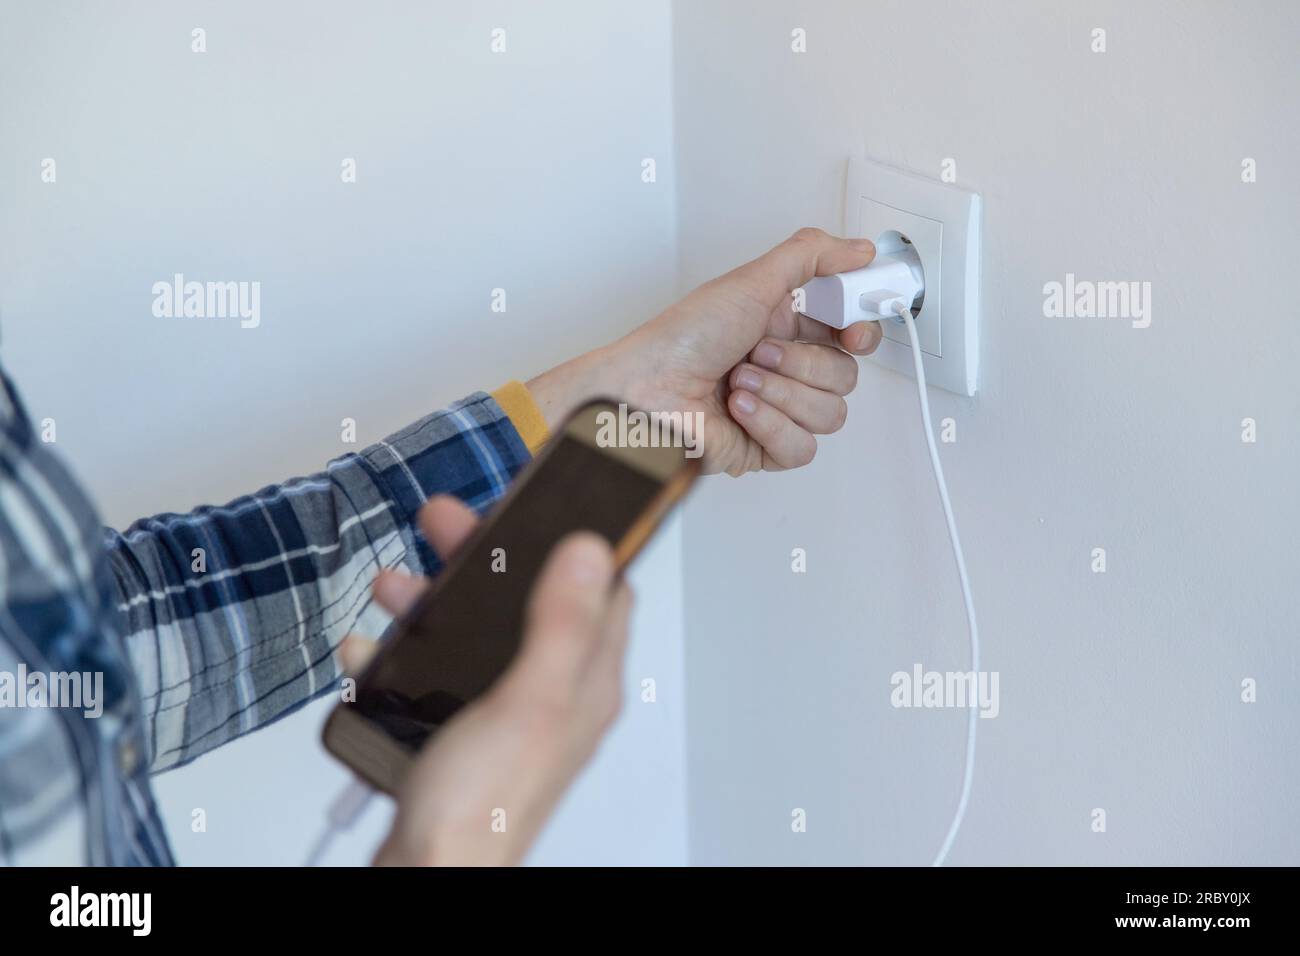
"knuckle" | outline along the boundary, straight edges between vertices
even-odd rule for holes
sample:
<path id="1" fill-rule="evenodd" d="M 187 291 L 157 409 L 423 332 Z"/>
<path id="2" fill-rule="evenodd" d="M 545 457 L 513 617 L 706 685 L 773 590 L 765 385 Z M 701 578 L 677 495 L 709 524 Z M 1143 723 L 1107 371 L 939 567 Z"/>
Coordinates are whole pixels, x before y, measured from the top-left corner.
<path id="1" fill-rule="evenodd" d="M 858 362 L 850 356 L 846 356 L 846 378 L 847 386 L 845 394 L 853 391 L 856 387 L 858 382 L 860 371 L 860 367 Z"/>
<path id="2" fill-rule="evenodd" d="M 824 231 L 815 227 L 804 227 L 797 230 L 790 238 L 797 242 L 806 242 L 817 241 L 825 235 Z"/>
<path id="3" fill-rule="evenodd" d="M 553 686 L 533 678 L 505 682 L 492 690 L 480 701 L 495 723 L 516 728 L 540 744 L 555 739 L 569 720 L 571 706 Z"/>
<path id="4" fill-rule="evenodd" d="M 848 412 L 848 405 L 843 398 L 837 398 L 830 427 L 827 433 L 833 433 L 839 431 L 846 423 Z"/>
<path id="5" fill-rule="evenodd" d="M 781 428 L 780 417 L 769 413 L 757 417 L 755 431 L 756 436 L 764 447 L 770 447 L 778 442 L 781 436 Z"/>
<path id="6" fill-rule="evenodd" d="M 779 375 L 765 376 L 762 390 L 764 399 L 775 406 L 782 407 L 788 405 L 792 395 L 792 390 L 789 380 Z"/>
<path id="7" fill-rule="evenodd" d="M 750 351 L 748 357 L 749 362 L 760 368 L 765 367 L 758 364 L 754 359 L 759 349 L 766 345 L 775 347 L 781 351 L 782 355 L 781 363 L 784 363 L 786 354 L 787 354 L 792 343 L 788 341 L 782 341 L 771 335 L 764 335 L 755 345 Z"/>
<path id="8" fill-rule="evenodd" d="M 808 465 L 814 460 L 817 450 L 817 444 L 814 438 L 803 445 L 796 453 L 794 461 L 795 467 L 802 467 Z"/>
<path id="9" fill-rule="evenodd" d="M 579 642 L 589 625 L 586 615 L 576 599 L 569 595 L 560 595 L 553 599 L 540 604 L 533 609 L 527 627 L 532 633 L 534 642 L 546 653 L 554 653 L 568 645 Z"/>
<path id="10" fill-rule="evenodd" d="M 821 377 L 819 370 L 823 357 L 820 346 L 814 346 L 803 343 L 794 343 L 794 347 L 790 352 L 788 361 L 789 375 L 793 378 L 810 385 L 814 385 Z"/>
<path id="11" fill-rule="evenodd" d="M 872 338 L 870 342 L 861 353 L 865 355 L 870 355 L 875 353 L 883 342 L 883 333 L 877 332 Z"/>

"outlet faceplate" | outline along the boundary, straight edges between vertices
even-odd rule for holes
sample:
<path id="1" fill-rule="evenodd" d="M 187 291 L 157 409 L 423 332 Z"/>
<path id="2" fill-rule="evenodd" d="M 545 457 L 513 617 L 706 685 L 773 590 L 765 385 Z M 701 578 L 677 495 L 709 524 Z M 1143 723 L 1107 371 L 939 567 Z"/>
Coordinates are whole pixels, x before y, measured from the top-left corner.
<path id="1" fill-rule="evenodd" d="M 926 289 L 920 312 L 915 317 L 927 383 L 961 395 L 974 396 L 978 379 L 978 331 L 980 280 L 980 204 L 978 195 L 875 163 L 849 160 L 844 212 L 846 236 L 870 238 L 885 247 L 897 232 L 911 240 L 924 268 Z M 896 322 L 884 323 L 885 338 L 872 358 L 909 377 L 915 376 L 907 330 Z"/>
<path id="2" fill-rule="evenodd" d="M 901 210 L 872 199 L 861 198 L 858 235 L 876 240 L 878 255 L 886 255 L 903 244 L 892 236 L 897 233 L 907 237 L 920 257 L 927 284 L 921 309 L 914 319 L 923 354 L 942 357 L 942 283 L 930 283 L 930 275 L 941 275 L 943 226 L 941 222 Z M 911 348 L 906 328 L 897 322 L 887 322 L 882 324 L 885 338 Z"/>

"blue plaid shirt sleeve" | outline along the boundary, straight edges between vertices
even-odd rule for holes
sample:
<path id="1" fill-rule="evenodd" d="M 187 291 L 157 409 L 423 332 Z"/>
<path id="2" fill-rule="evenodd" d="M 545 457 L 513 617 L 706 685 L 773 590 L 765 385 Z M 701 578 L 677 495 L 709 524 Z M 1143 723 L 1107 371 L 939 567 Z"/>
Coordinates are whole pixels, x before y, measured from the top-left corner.
<path id="1" fill-rule="evenodd" d="M 369 600 L 369 585 L 379 568 L 401 566 L 415 573 L 434 574 L 439 563 L 415 527 L 415 514 L 427 498 L 440 492 L 458 496 L 482 513 L 499 497 L 530 455 L 507 415 L 491 396 L 479 394 L 432 414 L 374 445 L 331 462 L 322 472 L 216 506 L 141 520 L 123 532 L 104 531 L 88 496 L 30 421 L 11 380 L 0 370 L 0 863 L 130 865 L 169 864 L 173 859 L 150 783 L 152 773 L 179 765 L 231 739 L 276 720 L 336 686 L 335 650 L 345 633 L 382 631 L 389 618 Z"/>
<path id="2" fill-rule="evenodd" d="M 201 507 L 186 515 L 163 514 L 137 522 L 124 532 L 108 532 L 108 553 L 120 626 L 139 686 L 150 766 L 154 772 L 180 765 L 220 744 L 284 716 L 334 686 L 339 675 L 334 652 L 349 631 L 378 635 L 389 621 L 386 613 L 371 601 L 370 585 L 380 568 L 402 567 L 416 574 L 435 574 L 439 562 L 416 528 L 415 513 L 433 494 L 453 494 L 481 512 L 498 499 L 530 455 L 506 415 L 489 396 L 480 393 L 423 419 L 362 451 L 333 460 L 323 472 L 264 489 L 220 507 Z"/>

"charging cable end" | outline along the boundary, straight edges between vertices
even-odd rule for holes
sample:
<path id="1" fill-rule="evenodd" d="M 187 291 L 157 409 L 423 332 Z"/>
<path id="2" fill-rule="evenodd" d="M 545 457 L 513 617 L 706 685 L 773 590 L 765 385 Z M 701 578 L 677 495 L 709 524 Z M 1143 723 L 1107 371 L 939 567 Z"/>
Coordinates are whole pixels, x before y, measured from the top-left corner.
<path id="1" fill-rule="evenodd" d="M 882 320 L 887 319 L 902 324 L 903 320 L 900 310 L 906 309 L 910 310 L 913 298 L 892 290 L 882 290 L 861 294 L 859 302 L 860 307 L 864 313 L 872 314 Z"/>
<path id="2" fill-rule="evenodd" d="M 365 782 L 355 778 L 334 799 L 326 812 L 326 823 L 319 834 L 304 863 L 308 867 L 319 866 L 335 837 L 351 828 L 359 818 L 370 802 L 374 792 Z"/>
<path id="3" fill-rule="evenodd" d="M 910 245 L 898 251 L 881 256 L 864 268 L 834 275 L 816 277 L 801 287 L 798 301 L 802 300 L 802 313 L 828 326 L 841 329 L 858 322 L 887 320 L 901 322 L 898 312 L 902 309 L 910 310 L 925 288 L 923 269 L 917 253 Z"/>

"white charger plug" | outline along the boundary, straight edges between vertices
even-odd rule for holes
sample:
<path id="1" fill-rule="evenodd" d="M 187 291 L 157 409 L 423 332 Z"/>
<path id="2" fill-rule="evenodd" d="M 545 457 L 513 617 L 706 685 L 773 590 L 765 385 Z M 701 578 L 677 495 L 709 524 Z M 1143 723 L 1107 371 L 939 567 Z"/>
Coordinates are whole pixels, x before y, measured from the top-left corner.
<path id="1" fill-rule="evenodd" d="M 900 307 L 911 308 L 924 291 L 924 274 L 920 259 L 914 247 L 909 244 L 900 244 L 898 248 L 884 252 L 878 249 L 878 254 L 871 264 L 861 269 L 834 275 L 817 277 L 801 287 L 803 306 L 797 310 L 832 328 L 843 329 L 857 322 L 888 320 L 903 322 L 898 312 Z"/>

